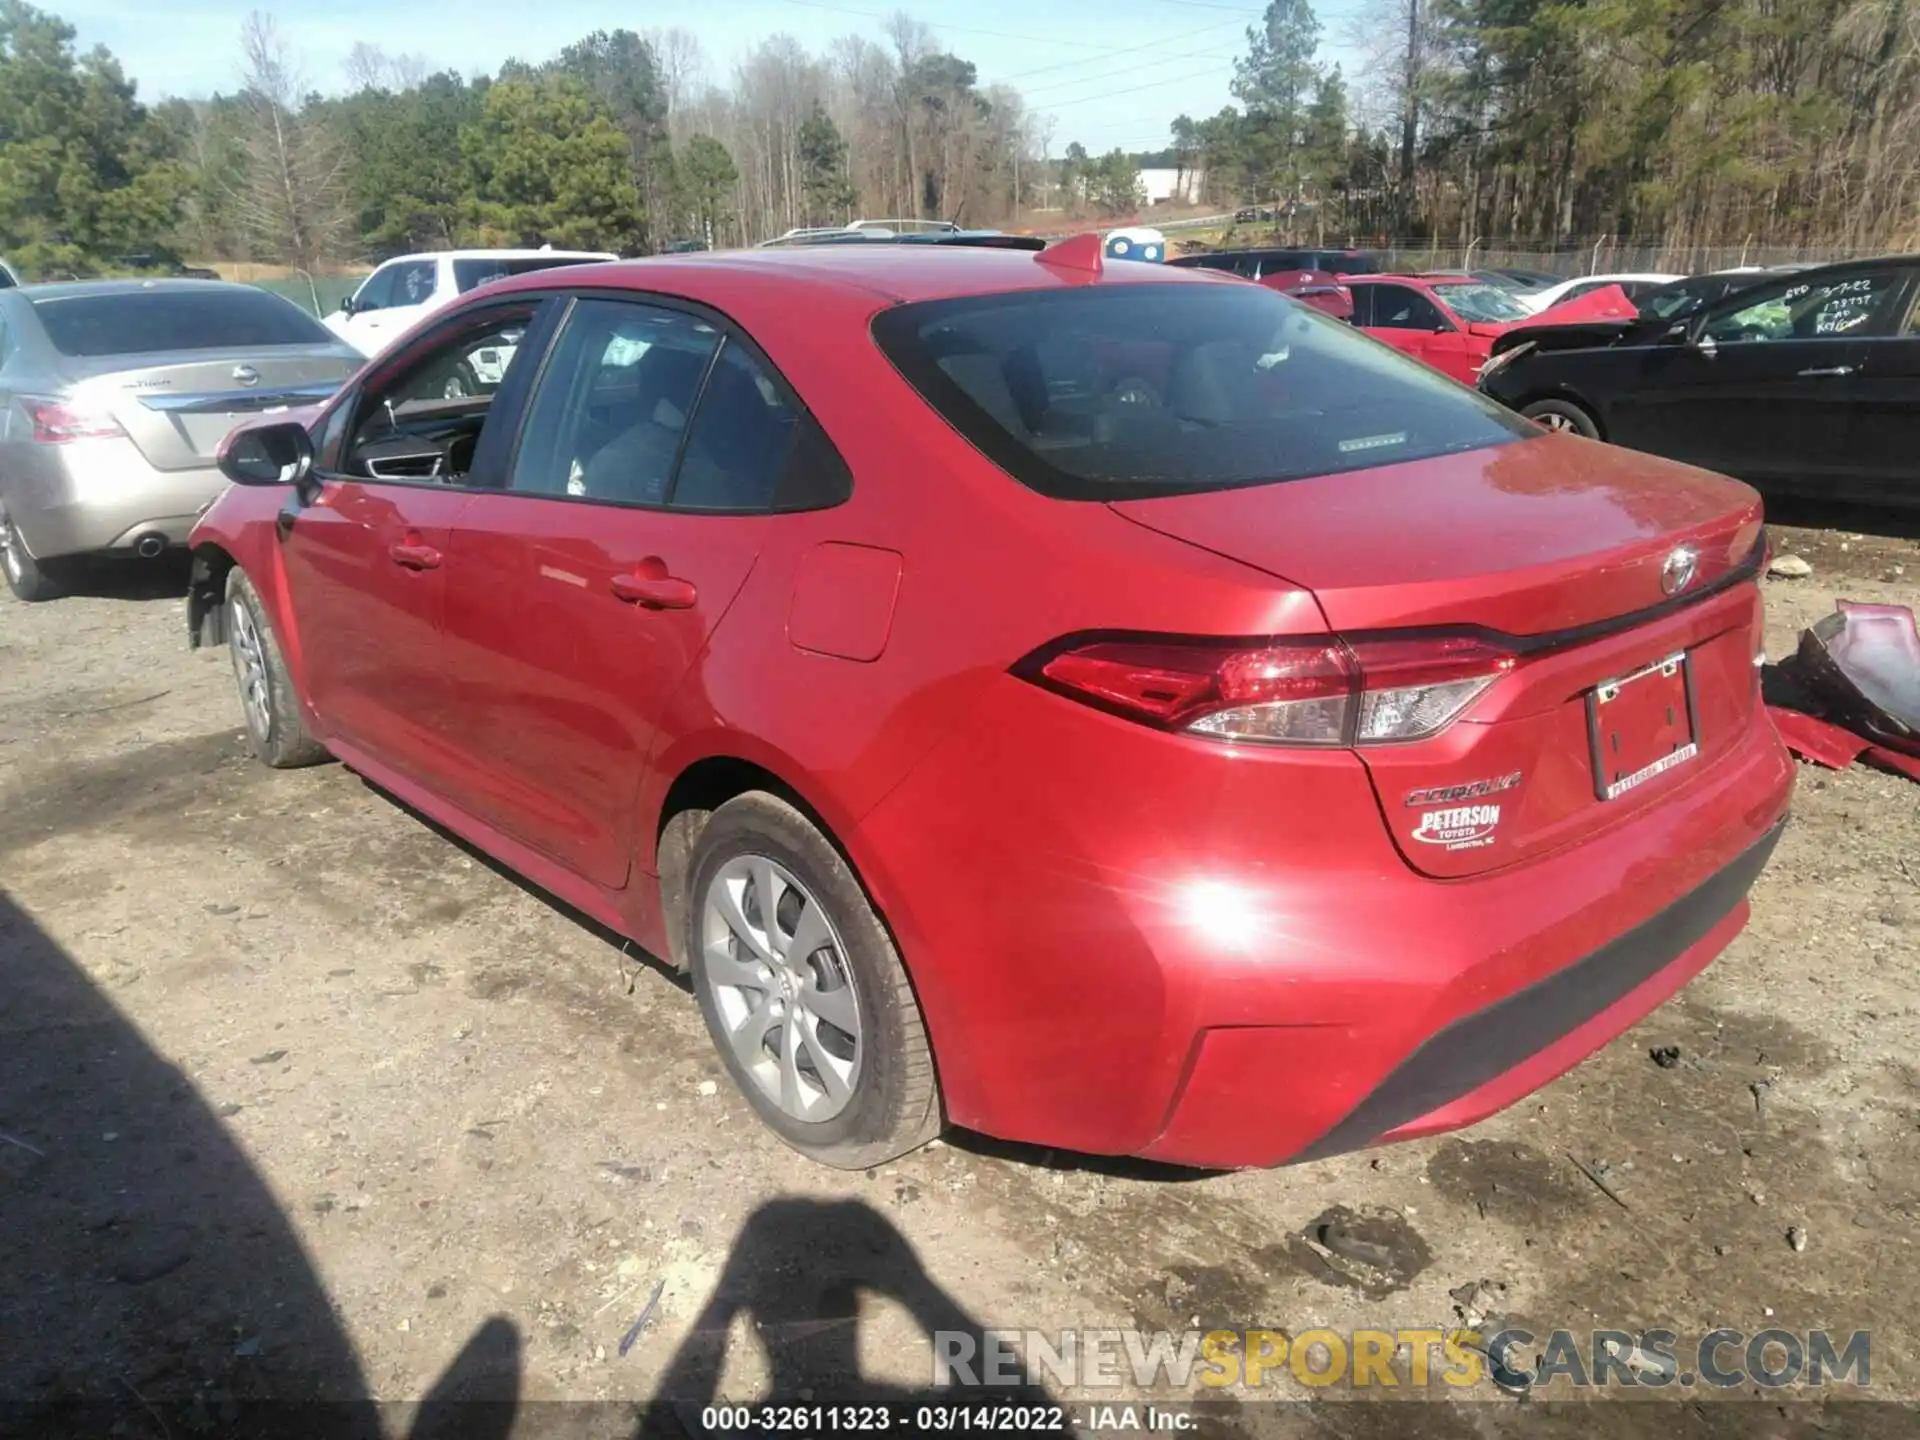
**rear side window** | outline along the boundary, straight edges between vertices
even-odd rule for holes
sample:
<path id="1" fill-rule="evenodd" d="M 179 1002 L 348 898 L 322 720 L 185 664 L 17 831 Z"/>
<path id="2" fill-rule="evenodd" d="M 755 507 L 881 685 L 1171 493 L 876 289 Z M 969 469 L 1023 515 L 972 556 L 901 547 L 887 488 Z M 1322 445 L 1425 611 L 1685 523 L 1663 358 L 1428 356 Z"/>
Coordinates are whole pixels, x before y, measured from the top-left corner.
<path id="1" fill-rule="evenodd" d="M 457 291 L 466 293 L 482 285 L 510 277 L 562 267 L 601 262 L 597 260 L 574 257 L 541 257 L 510 259 L 482 258 L 457 259 L 453 261 L 453 272 Z"/>
<path id="2" fill-rule="evenodd" d="M 331 333 L 289 301 L 262 291 L 238 287 L 228 289 L 154 290 L 37 298 L 32 302 L 35 315 L 54 347 L 64 355 L 78 357 L 335 343 Z"/>
<path id="3" fill-rule="evenodd" d="M 787 401 L 772 377 L 741 345 L 730 342 L 724 346 L 700 400 L 672 498 L 675 509 L 747 512 L 771 509 L 802 417 Z"/>
<path id="4" fill-rule="evenodd" d="M 1523 420 L 1340 322 L 1261 288 L 1138 283 L 979 296 L 898 306 L 875 317 L 874 338 L 911 385 L 974 445 L 1022 484 L 1058 499 L 1118 500 L 1288 481 L 1504 444 L 1527 433 Z"/>

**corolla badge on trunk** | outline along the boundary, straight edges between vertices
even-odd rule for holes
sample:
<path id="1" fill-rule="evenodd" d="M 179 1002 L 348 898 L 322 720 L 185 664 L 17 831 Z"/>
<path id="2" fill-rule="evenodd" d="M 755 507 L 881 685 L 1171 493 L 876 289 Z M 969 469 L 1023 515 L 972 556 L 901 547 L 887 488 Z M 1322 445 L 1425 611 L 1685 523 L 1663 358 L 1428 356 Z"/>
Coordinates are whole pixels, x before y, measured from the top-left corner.
<path id="1" fill-rule="evenodd" d="M 1404 802 L 1408 807 L 1417 808 L 1453 804 L 1501 793 L 1515 788 L 1522 782 L 1523 772 L 1515 771 L 1498 777 L 1448 785 L 1420 788 L 1409 793 Z"/>
<path id="2" fill-rule="evenodd" d="M 1693 582 L 1697 569 L 1698 551 L 1690 545 L 1683 545 L 1673 550 L 1666 558 L 1661 574 L 1663 592 L 1669 596 L 1677 595 Z"/>

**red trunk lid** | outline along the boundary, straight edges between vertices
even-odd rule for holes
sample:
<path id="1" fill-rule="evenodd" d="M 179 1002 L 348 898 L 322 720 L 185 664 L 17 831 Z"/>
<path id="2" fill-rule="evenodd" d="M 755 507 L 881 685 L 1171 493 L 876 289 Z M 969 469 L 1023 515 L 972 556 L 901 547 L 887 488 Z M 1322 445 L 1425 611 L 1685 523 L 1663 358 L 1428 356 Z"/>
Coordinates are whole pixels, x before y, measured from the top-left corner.
<path id="1" fill-rule="evenodd" d="M 1760 499 L 1745 486 L 1687 467 L 1567 437 L 1542 437 L 1452 456 L 1334 476 L 1228 491 L 1116 503 L 1112 508 L 1137 523 L 1309 588 L 1337 632 L 1467 627 L 1519 638 L 1520 659 L 1451 726 L 1427 741 L 1362 748 L 1389 828 L 1411 865 L 1436 877 L 1475 874 L 1542 853 L 1658 801 L 1736 744 L 1753 714 L 1760 618 L 1757 586 L 1737 584 L 1691 606 L 1674 602 L 1710 589 L 1753 554 L 1762 529 Z M 1679 586 L 1675 556 L 1691 551 L 1691 576 Z"/>

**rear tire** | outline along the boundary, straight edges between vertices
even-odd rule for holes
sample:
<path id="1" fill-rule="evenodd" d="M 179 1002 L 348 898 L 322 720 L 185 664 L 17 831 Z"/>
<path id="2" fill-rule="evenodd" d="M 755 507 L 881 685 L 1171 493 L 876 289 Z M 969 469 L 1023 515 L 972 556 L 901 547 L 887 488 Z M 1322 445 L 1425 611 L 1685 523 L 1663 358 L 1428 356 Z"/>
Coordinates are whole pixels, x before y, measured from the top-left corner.
<path id="1" fill-rule="evenodd" d="M 1576 434 L 1588 439 L 1597 440 L 1601 438 L 1597 423 L 1590 412 L 1576 402 L 1563 400 L 1541 400 L 1523 407 L 1521 413 L 1552 432 Z"/>
<path id="2" fill-rule="evenodd" d="M 849 1170 L 875 1167 L 936 1137 L 943 1123 L 937 1079 L 922 1014 L 896 949 L 847 862 L 826 836 L 792 805 L 768 793 L 750 792 L 718 808 L 701 832 L 691 856 L 685 944 L 694 988 L 712 1039 L 737 1087 L 766 1124 L 795 1150 L 828 1165 Z"/>
<path id="3" fill-rule="evenodd" d="M 37 561 L 30 553 L 10 521 L 0 518 L 0 570 L 4 571 L 8 587 L 16 598 L 27 603 L 38 603 L 58 597 L 64 591 L 57 576 L 47 563 Z"/>
<path id="4" fill-rule="evenodd" d="M 273 768 L 295 768 L 319 763 L 331 758 L 325 748 L 308 732 L 301 714 L 297 693 L 263 605 L 243 570 L 236 566 L 229 572 L 226 589 L 227 634 L 249 742 L 259 760 Z"/>

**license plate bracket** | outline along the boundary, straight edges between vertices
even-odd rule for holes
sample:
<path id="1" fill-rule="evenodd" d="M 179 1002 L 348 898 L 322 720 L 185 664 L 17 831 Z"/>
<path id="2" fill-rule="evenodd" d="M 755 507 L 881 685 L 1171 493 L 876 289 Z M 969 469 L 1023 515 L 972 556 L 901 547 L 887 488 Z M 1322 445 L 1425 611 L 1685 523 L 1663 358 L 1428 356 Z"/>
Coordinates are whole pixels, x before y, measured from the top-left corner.
<path id="1" fill-rule="evenodd" d="M 1595 686 L 1585 697 L 1595 794 L 1601 802 L 1617 799 L 1669 770 L 1697 758 L 1699 733 L 1691 667 L 1686 651 L 1677 651 L 1637 670 Z"/>

